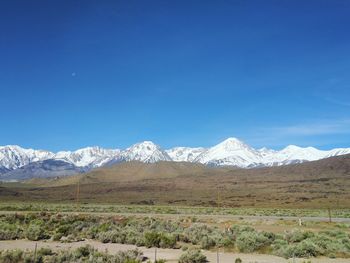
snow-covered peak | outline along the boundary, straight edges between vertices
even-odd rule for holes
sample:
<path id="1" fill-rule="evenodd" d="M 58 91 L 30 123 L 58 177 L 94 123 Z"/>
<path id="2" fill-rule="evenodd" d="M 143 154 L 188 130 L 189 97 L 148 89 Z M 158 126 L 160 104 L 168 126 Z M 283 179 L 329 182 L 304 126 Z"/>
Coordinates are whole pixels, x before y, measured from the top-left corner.
<path id="1" fill-rule="evenodd" d="M 274 156 L 276 155 L 277 151 L 264 147 L 257 150 L 257 152 L 258 152 L 260 156 L 259 156 L 261 160 L 261 163 L 273 163 L 275 160 Z"/>
<path id="2" fill-rule="evenodd" d="M 257 150 L 260 152 L 264 152 L 269 151 L 271 150 L 265 147 L 263 147 Z"/>
<path id="3" fill-rule="evenodd" d="M 308 147 L 303 148 L 295 145 L 289 145 L 287 146 L 283 149 L 280 151 L 289 152 L 298 151 L 304 149 Z"/>
<path id="4" fill-rule="evenodd" d="M 16 145 L 8 145 L 6 146 L 1 146 L 0 149 L 0 167 L 3 167 L 10 170 L 19 168 L 30 163 L 31 162 L 39 161 L 51 158 L 54 154 L 52 152 L 40 150 L 27 149 L 20 147 Z"/>
<path id="5" fill-rule="evenodd" d="M 56 159 L 64 160 L 75 165 L 79 167 L 89 167 L 93 168 L 95 167 L 99 167 L 113 159 L 117 158 L 120 154 L 120 149 L 106 149 L 96 146 L 93 147 L 88 147 L 77 150 L 73 152 L 69 151 L 62 151 L 57 153 L 53 158 Z"/>
<path id="6" fill-rule="evenodd" d="M 262 154 L 265 155 L 263 154 L 267 155 L 265 154 L 271 154 L 276 153 L 276 150 L 265 148 L 267 147 L 264 147 L 257 150 L 257 151 Z"/>
<path id="7" fill-rule="evenodd" d="M 170 161 L 172 160 L 168 154 L 157 145 L 150 141 L 146 141 L 139 143 L 135 144 L 123 151 L 122 150 L 121 156 L 123 160 L 128 161 L 134 161 L 132 160 L 148 163 L 152 163 L 160 161 Z"/>
<path id="8" fill-rule="evenodd" d="M 6 145 L 4 146 L 0 146 L 0 151 L 24 151 L 27 150 L 17 145 Z"/>
<path id="9" fill-rule="evenodd" d="M 318 160 L 323 158 L 329 153 L 326 151 L 319 150 L 313 147 L 306 147 L 304 148 L 293 145 L 290 145 L 278 152 L 277 153 L 276 157 L 281 160 L 294 160 L 309 161 Z"/>
<path id="10" fill-rule="evenodd" d="M 191 162 L 195 160 L 195 158 L 196 158 L 205 151 L 206 151 L 206 149 L 201 147 L 194 148 L 186 147 L 176 147 L 166 151 L 173 161 L 180 162 Z"/>
<path id="11" fill-rule="evenodd" d="M 258 151 L 257 151 L 236 138 L 229 138 L 224 141 L 210 148 L 198 156 L 194 161 L 205 164 L 214 165 L 229 165 L 243 167 L 248 167 L 256 164 L 260 162 L 259 155 Z"/>
<path id="12" fill-rule="evenodd" d="M 233 137 L 231 137 L 227 139 L 215 146 L 213 147 L 222 148 L 228 151 L 232 151 L 246 149 L 251 149 L 251 147 L 246 144 L 238 139 Z"/>
<path id="13" fill-rule="evenodd" d="M 160 146 L 157 145 L 151 141 L 144 141 L 142 142 L 141 142 L 134 144 L 127 149 L 129 149 L 134 148 L 132 149 L 149 150 L 153 150 L 160 149 Z"/>

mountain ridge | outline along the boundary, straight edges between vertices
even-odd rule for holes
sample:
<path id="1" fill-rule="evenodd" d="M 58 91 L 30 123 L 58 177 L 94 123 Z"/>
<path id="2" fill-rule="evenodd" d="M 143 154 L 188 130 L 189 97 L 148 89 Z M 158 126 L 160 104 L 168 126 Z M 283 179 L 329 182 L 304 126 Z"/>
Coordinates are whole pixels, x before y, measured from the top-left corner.
<path id="1" fill-rule="evenodd" d="M 231 137 L 210 148 L 196 147 L 176 147 L 164 150 L 158 145 L 150 141 L 146 141 L 135 144 L 123 150 L 119 149 L 107 149 L 97 146 L 81 148 L 75 151 L 60 151 L 56 153 L 43 150 L 26 149 L 16 145 L 0 146 L 0 179 L 6 175 L 16 174 L 11 172 L 20 168 L 28 175 L 28 171 L 24 171 L 27 165 L 38 162 L 42 162 L 46 160 L 60 160 L 72 165 L 78 170 L 86 171 L 97 168 L 121 162 L 138 161 L 146 163 L 152 163 L 164 161 L 199 163 L 210 166 L 233 166 L 241 168 L 249 168 L 279 166 L 318 160 L 334 156 L 344 155 L 350 153 L 350 148 L 338 148 L 330 150 L 320 150 L 313 147 L 301 147 L 294 145 L 290 145 L 280 150 L 276 150 L 265 148 L 255 149 L 237 138 Z M 42 170 L 45 168 L 38 165 L 37 168 Z M 28 166 L 29 170 L 34 166 Z M 65 175 L 65 170 L 61 172 Z M 33 171 L 33 176 L 35 175 L 35 171 Z"/>

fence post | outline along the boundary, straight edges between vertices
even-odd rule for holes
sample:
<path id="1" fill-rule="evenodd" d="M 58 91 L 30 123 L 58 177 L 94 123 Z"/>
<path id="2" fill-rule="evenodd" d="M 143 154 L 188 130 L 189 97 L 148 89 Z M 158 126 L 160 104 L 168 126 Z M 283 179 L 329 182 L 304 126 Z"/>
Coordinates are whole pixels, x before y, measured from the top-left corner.
<path id="1" fill-rule="evenodd" d="M 331 209 L 329 206 L 328 211 L 329 219 L 329 223 L 333 222 L 332 221 L 331 213 Z"/>
<path id="2" fill-rule="evenodd" d="M 35 243 L 34 256 L 33 255 L 34 259 L 33 257 L 33 263 L 37 262 L 36 261 L 37 245 L 37 243 Z"/>

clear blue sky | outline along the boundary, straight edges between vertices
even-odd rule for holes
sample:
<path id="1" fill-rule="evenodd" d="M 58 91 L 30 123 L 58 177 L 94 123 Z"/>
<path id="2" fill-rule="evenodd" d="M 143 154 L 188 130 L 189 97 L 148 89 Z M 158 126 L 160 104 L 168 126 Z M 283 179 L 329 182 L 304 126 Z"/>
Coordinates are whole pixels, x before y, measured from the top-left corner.
<path id="1" fill-rule="evenodd" d="M 289 1 L 285 0 L 179 1 L 108 1 L 64 0 L 20 1 L 2 1 L 0 8 L 0 145 L 12 144 L 55 151 L 65 149 L 73 150 L 84 146 L 99 145 L 104 147 L 123 148 L 141 140 L 152 140 L 166 148 L 180 145 L 193 146 L 210 146 L 228 137 L 238 137 L 254 147 L 266 146 L 278 149 L 288 144 L 309 145 L 327 149 L 334 147 L 350 147 L 350 0 L 301 0 Z"/>

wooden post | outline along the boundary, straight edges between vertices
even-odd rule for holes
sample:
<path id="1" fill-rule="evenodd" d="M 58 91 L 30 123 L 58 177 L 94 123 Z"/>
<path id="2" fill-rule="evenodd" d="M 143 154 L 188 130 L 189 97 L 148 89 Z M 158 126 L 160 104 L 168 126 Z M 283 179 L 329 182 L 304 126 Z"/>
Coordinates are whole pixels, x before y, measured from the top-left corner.
<path id="1" fill-rule="evenodd" d="M 219 248 L 217 248 L 217 263 L 219 263 Z"/>
<path id="2" fill-rule="evenodd" d="M 220 196 L 220 191 L 219 193 L 220 189 L 218 185 L 217 187 L 217 207 L 220 208 L 220 201 L 221 203 Z"/>
<path id="3" fill-rule="evenodd" d="M 154 262 L 156 263 L 157 261 L 157 247 L 155 247 L 155 257 Z"/>
<path id="4" fill-rule="evenodd" d="M 37 243 L 35 243 L 34 256 L 33 255 L 34 259 L 33 257 L 33 263 L 37 262 L 36 261 L 37 245 Z"/>
<path id="5" fill-rule="evenodd" d="M 332 221 L 331 214 L 331 209 L 329 206 L 328 211 L 329 219 L 329 223 L 333 222 Z"/>

